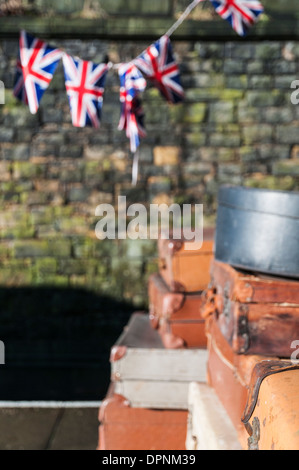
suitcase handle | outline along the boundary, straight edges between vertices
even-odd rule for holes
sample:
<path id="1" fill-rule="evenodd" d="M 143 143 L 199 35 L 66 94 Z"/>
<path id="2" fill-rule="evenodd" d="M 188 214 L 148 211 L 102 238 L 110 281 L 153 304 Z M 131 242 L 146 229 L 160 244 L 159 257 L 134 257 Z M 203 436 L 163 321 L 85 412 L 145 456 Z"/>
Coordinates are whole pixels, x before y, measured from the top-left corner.
<path id="1" fill-rule="evenodd" d="M 166 268 L 166 260 L 163 258 L 159 258 L 158 263 L 160 271 L 161 270 L 165 270 Z"/>
<path id="2" fill-rule="evenodd" d="M 203 318 L 207 318 L 212 315 L 215 314 L 217 318 L 221 313 L 222 312 L 224 307 L 223 298 L 221 295 L 217 294 L 217 288 L 211 285 L 208 289 L 203 292 L 202 297 L 203 301 L 203 305 L 201 309 L 201 313 L 203 317 Z"/>

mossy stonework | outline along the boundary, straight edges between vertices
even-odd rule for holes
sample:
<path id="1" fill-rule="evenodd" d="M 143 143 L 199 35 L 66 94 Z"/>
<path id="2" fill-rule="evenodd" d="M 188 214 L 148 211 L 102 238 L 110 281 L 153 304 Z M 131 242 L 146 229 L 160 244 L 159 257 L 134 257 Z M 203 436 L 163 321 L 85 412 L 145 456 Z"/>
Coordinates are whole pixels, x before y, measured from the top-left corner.
<path id="1" fill-rule="evenodd" d="M 132 308 L 147 307 L 147 277 L 157 269 L 156 240 L 98 240 L 95 235 L 95 208 L 102 203 L 117 205 L 118 195 L 127 196 L 127 203 L 203 203 L 206 224 L 214 224 L 217 205 L 217 192 L 220 185 L 226 183 L 278 189 L 299 190 L 299 106 L 291 103 L 291 82 L 299 78 L 299 34 L 297 22 L 299 10 L 296 0 L 285 10 L 285 1 L 263 1 L 267 13 L 246 39 L 239 39 L 226 22 L 214 15 L 208 4 L 204 3 L 203 16 L 204 21 L 200 21 L 200 5 L 171 38 L 186 97 L 182 105 L 169 106 L 150 83 L 143 96 L 147 134 L 140 146 L 139 180 L 136 187 L 131 186 L 132 166 L 127 137 L 117 129 L 120 114 L 119 81 L 116 70 L 109 71 L 104 96 L 101 126 L 100 130 L 72 127 L 61 63 L 58 68 L 36 115 L 31 115 L 28 109 L 14 98 L 12 94 L 20 28 L 24 28 L 75 56 L 98 63 L 109 59 L 114 62 L 130 61 L 167 30 L 190 1 L 98 1 L 88 2 L 83 0 L 51 2 L 37 0 L 33 2 L 22 1 L 24 15 L 0 17 L 0 78 L 5 86 L 5 102 L 0 109 L 0 283 L 3 288 L 29 288 L 81 289 L 130 304 Z M 102 312 L 101 321 L 112 312 Z"/>

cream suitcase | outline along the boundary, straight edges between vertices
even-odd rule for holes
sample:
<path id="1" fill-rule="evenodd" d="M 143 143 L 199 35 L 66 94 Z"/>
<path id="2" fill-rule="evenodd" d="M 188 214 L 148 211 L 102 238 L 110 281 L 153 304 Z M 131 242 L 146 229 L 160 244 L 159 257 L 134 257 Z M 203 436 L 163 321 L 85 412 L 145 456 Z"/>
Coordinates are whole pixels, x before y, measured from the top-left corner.
<path id="1" fill-rule="evenodd" d="M 131 407 L 138 407 L 164 409 L 188 409 L 188 393 L 189 383 L 193 381 L 206 382 L 207 356 L 207 349 L 187 349 L 171 350 L 165 348 L 158 332 L 152 328 L 150 324 L 149 315 L 142 313 L 134 313 L 123 333 L 111 351 L 111 380 L 114 384 L 115 393 L 124 396 L 130 403 Z"/>
<path id="2" fill-rule="evenodd" d="M 188 404 L 188 420 L 186 444 L 186 449 L 191 451 L 196 450 L 242 450 L 241 446 L 238 440 L 237 433 L 225 409 L 216 394 L 213 388 L 206 384 L 193 382 L 189 385 Z"/>

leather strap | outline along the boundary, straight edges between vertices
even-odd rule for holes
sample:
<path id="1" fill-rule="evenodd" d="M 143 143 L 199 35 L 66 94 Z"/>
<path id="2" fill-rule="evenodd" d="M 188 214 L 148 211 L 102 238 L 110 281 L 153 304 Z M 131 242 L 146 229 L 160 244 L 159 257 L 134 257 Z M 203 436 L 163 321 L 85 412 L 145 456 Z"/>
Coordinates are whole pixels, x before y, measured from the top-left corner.
<path id="1" fill-rule="evenodd" d="M 299 370 L 299 365 L 294 365 L 291 361 L 275 360 L 264 360 L 257 364 L 253 369 L 250 383 L 249 388 L 247 403 L 242 417 L 242 421 L 249 435 L 251 435 L 252 431 L 251 425 L 249 423 L 255 409 L 258 398 L 260 387 L 263 380 L 267 377 L 274 374 L 279 373 L 286 371 L 293 370 Z"/>
<path id="2" fill-rule="evenodd" d="M 202 293 L 203 304 L 201 308 L 201 313 L 203 317 L 203 318 L 207 318 L 211 315 L 216 314 L 217 317 L 222 313 L 223 309 L 223 299 L 221 295 L 217 294 L 217 291 L 216 287 L 211 286 L 206 290 Z"/>

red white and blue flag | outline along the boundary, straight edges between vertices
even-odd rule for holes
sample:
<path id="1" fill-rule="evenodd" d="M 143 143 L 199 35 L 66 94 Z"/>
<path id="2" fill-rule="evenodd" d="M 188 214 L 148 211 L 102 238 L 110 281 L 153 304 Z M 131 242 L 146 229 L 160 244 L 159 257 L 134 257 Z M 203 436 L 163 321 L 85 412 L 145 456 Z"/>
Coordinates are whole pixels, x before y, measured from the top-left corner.
<path id="1" fill-rule="evenodd" d="M 75 127 L 83 127 L 88 126 L 96 128 L 100 128 L 100 122 L 106 76 L 109 68 L 107 64 L 95 64 L 90 61 L 85 61 L 78 58 L 74 58 L 64 53 L 63 58 L 63 62 L 65 78 L 65 84 L 67 93 L 69 100 L 71 112 L 72 122 Z"/>
<path id="2" fill-rule="evenodd" d="M 128 64 L 123 64 L 119 67 L 120 89 L 121 115 L 118 128 L 120 130 L 125 130 L 126 134 L 130 141 L 130 149 L 132 153 L 135 153 L 140 143 L 140 137 L 145 137 L 146 134 L 144 126 L 144 113 L 141 104 L 140 93 L 144 91 L 146 87 L 146 81 L 138 69 L 132 62 Z"/>
<path id="3" fill-rule="evenodd" d="M 27 95 L 27 100 L 31 114 L 35 114 L 38 110 L 40 101 L 45 91 L 48 87 L 53 77 L 53 75 L 62 56 L 62 52 L 58 49 L 53 48 L 41 40 L 32 36 L 24 31 L 21 31 L 19 44 L 20 48 L 20 59 L 17 65 L 17 75 L 15 85 L 14 94 L 24 102 L 26 103 L 25 95 Z M 23 87 L 22 84 L 22 76 L 23 78 Z"/>
<path id="4" fill-rule="evenodd" d="M 234 30 L 241 36 L 245 36 L 249 28 L 254 25 L 257 21 L 260 14 L 263 13 L 264 9 L 262 5 L 259 1 L 255 0 L 211 0 L 211 2 L 215 8 L 216 11 L 222 18 L 228 20 Z"/>
<path id="5" fill-rule="evenodd" d="M 150 46 L 140 55 L 136 58 L 134 62 L 139 69 L 141 70 L 145 77 L 151 80 L 168 102 L 173 103 L 181 102 L 184 98 L 184 91 L 181 84 L 179 69 L 174 57 L 169 37 L 165 34 L 156 42 Z"/>

